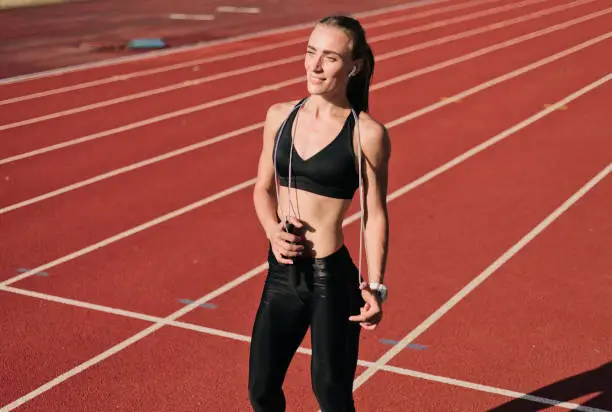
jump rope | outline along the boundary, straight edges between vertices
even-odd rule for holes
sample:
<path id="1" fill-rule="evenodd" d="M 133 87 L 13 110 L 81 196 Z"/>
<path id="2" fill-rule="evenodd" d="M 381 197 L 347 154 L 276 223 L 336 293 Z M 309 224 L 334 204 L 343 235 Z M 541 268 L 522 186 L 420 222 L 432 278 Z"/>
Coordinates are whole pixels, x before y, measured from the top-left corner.
<path id="1" fill-rule="evenodd" d="M 364 240 L 365 236 L 364 207 L 363 178 L 362 173 L 362 152 L 359 125 L 359 120 L 355 111 L 351 106 L 351 113 L 354 119 L 358 138 L 358 163 L 359 185 L 360 211 L 360 225 L 359 248 L 358 277 L 358 285 L 361 285 L 363 281 L 362 272 L 362 250 L 365 249 L 366 261 L 367 266 L 368 258 L 367 244 Z M 291 233 L 293 229 L 293 225 L 289 223 L 289 218 L 293 211 L 293 216 L 297 217 L 291 199 L 292 158 L 294 147 L 294 134 L 290 132 L 291 144 L 289 156 L 287 194 L 287 213 L 285 220 L 284 227 L 286 231 Z M 278 174 L 277 171 L 277 155 L 280 139 L 289 117 L 296 111 L 300 109 L 308 100 L 307 97 L 297 104 L 282 123 L 276 136 L 273 158 L 274 162 L 275 185 L 277 200 L 280 200 L 279 194 L 280 194 Z"/>

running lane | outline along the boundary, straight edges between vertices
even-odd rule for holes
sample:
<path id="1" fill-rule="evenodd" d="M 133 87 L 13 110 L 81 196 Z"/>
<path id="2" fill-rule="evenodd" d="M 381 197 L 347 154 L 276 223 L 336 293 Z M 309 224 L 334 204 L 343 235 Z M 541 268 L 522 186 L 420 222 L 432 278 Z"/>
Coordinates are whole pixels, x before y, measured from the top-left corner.
<path id="1" fill-rule="evenodd" d="M 311 19 L 303 27 L 295 26 L 269 26 L 265 28 L 271 31 L 258 33 L 252 30 L 253 34 L 220 42 L 203 44 L 185 48 L 149 53 L 136 59 L 111 60 L 98 67 L 70 68 L 60 71 L 24 79 L 0 81 L 0 89 L 6 98 L 14 98 L 32 93 L 66 87 L 144 70 L 157 72 L 161 69 L 188 61 L 205 59 L 223 54 L 239 52 L 266 44 L 271 41 L 284 41 L 295 36 L 306 36 L 313 21 Z M 474 1 L 466 1 L 456 4 L 446 0 L 423 3 L 399 5 L 386 10 L 372 11 L 372 13 L 359 14 L 360 20 L 366 23 L 401 15 L 423 13 L 437 14 L 438 10 L 443 7 L 451 7 L 455 9 L 469 9 Z"/>
<path id="2" fill-rule="evenodd" d="M 247 40 L 240 50 L 223 53 L 218 52 L 211 56 L 198 59 L 183 56 L 183 61 L 169 65 L 110 76 L 87 87 L 87 82 L 79 88 L 75 87 L 64 92 L 31 99 L 25 94 L 24 99 L 3 107 L 11 109 L 0 112 L 0 124 L 4 125 L 22 120 L 30 119 L 117 98 L 131 94 L 144 92 L 152 94 L 157 88 L 173 86 L 177 88 L 188 82 L 204 79 L 230 71 L 244 71 L 251 65 L 261 65 L 292 57 L 294 61 L 302 60 L 305 45 L 310 28 L 267 37 L 256 42 Z M 441 12 L 434 14 L 430 11 L 409 12 L 405 10 L 366 20 L 365 24 L 369 38 L 375 42 L 377 36 L 389 34 L 410 27 L 410 31 L 427 30 L 424 26 L 438 25 L 442 22 L 477 13 L 481 15 L 485 12 L 495 13 L 499 9 L 500 16 L 504 16 L 503 10 L 515 8 L 530 10 L 522 5 L 543 4 L 540 8 L 554 6 L 544 0 L 526 0 L 516 5 L 503 3 L 499 0 L 479 0 L 474 7 L 458 8 L 469 4 L 446 5 L 435 10 Z M 198 88 L 199 92 L 190 92 L 193 88 L 188 86 L 181 95 L 208 94 L 209 90 Z M 225 82 L 229 90 L 220 89 L 227 94 L 236 83 L 245 85 L 234 78 Z M 176 93 L 168 93 L 167 99 L 180 99 Z M 283 74 L 283 64 L 278 63 L 273 65 L 280 69 L 279 75 Z M 119 106 L 116 111 L 121 118 L 121 111 Z M 474 16 L 473 20 L 478 20 L 478 16 Z M 446 9 L 452 9 L 447 12 L 442 12 Z M 234 57 L 223 57 L 229 55 Z"/>
<path id="3" fill-rule="evenodd" d="M 247 385 L 248 379 L 248 343 L 171 327 L 164 328 L 99 364 L 73 377 L 32 400 L 19 409 L 25 411 L 52 410 L 61 404 L 67 410 L 124 410 L 137 411 L 202 410 L 247 412 L 252 411 L 248 401 Z M 293 411 L 311 411 L 317 408 L 309 377 L 310 356 L 297 354 L 289 368 L 284 389 L 289 409 Z M 36 384 L 45 384 L 43 379 L 35 379 Z"/>
<path id="4" fill-rule="evenodd" d="M 373 4 L 364 0 L 354 1 L 315 2 L 309 6 L 295 0 L 278 3 L 253 0 L 240 0 L 232 2 L 231 6 L 257 7 L 260 13 L 217 13 L 216 2 L 197 2 L 192 0 L 164 1 L 152 1 L 142 4 L 135 2 L 121 2 L 117 0 L 104 2 L 71 2 L 40 7 L 11 10 L 3 10 L 3 25 L 0 31 L 0 37 L 7 40 L 0 48 L 0 58 L 4 63 L 0 71 L 0 77 L 35 72 L 78 64 L 103 61 L 109 58 L 134 54 L 129 51 L 91 51 L 78 47 L 84 40 L 120 47 L 132 38 L 161 37 L 172 47 L 226 38 L 277 27 L 312 21 L 328 13 L 349 12 L 361 12 L 375 6 L 380 7 L 394 5 L 395 1 L 385 0 Z M 214 16 L 214 20 L 178 20 L 169 18 L 172 13 L 179 13 Z M 419 3 L 406 5 L 419 7 Z"/>
<path id="5" fill-rule="evenodd" d="M 573 401 L 581 398 L 585 406 L 612 409 L 608 394 L 612 349 L 609 344 L 609 326 L 612 322 L 612 315 L 607 308 L 612 292 L 612 258 L 609 252 L 612 242 L 612 177 L 608 176 L 563 215 L 420 337 L 419 341 L 429 347 L 426 351 L 405 350 L 390 363 L 402 367 L 565 401 Z M 556 131 L 555 141 L 557 145 L 565 143 L 571 133 L 585 145 L 593 145 L 594 136 L 606 134 L 606 116 L 580 115 L 590 110 L 602 113 L 606 94 L 612 92 L 612 86 L 593 92 L 593 97 L 570 106 L 567 113 L 556 115 L 558 125 L 551 129 L 538 127 L 540 133 Z M 576 169 L 593 163 L 592 170 L 606 163 L 596 162 L 585 152 L 592 150 L 576 146 L 573 162 L 582 166 L 556 161 L 543 153 L 539 156 L 541 173 L 557 174 L 560 168 Z M 498 410 L 535 410 L 535 404 L 514 402 Z M 389 381 L 379 380 L 376 385 L 367 384 L 363 396 L 389 385 Z M 600 147 L 606 153 L 602 158 L 612 163 L 612 149 Z M 575 125 L 568 125 L 564 118 L 575 118 Z M 515 191 L 515 187 L 506 186 L 506 190 Z M 569 127 L 569 131 L 559 131 L 563 127 Z M 542 191 L 551 189 L 541 186 Z M 521 208 L 531 207 L 526 203 Z"/>
<path id="6" fill-rule="evenodd" d="M 225 146 L 227 142 L 169 160 L 122 176 L 120 180 L 112 179 L 43 202 L 10 212 L 4 218 L 3 223 L 12 236 L 3 249 L 5 278 L 11 277 L 15 270 L 25 265 L 33 267 L 152 218 L 228 187 L 232 183 L 237 183 L 253 177 L 260 140 L 259 134 L 254 132 L 231 142 L 232 146 Z M 391 115 L 381 112 L 381 120 L 386 122 L 437 101 L 442 96 L 447 96 L 518 67 L 564 49 L 552 42 L 553 49 L 546 49 L 546 40 L 553 41 L 556 37 L 538 39 L 528 50 L 522 45 L 515 46 L 514 53 L 501 51 L 479 61 L 475 60 L 427 75 L 411 88 L 411 100 L 405 101 L 405 95 L 397 85 L 372 93 L 373 101 L 380 93 L 384 98 L 373 102 L 373 106 L 382 105 Z M 610 57 L 604 51 L 605 43 L 580 51 L 579 57 L 568 57 L 568 59 L 588 59 L 599 63 L 583 67 L 577 63 L 573 69 L 587 77 L 596 75 Z M 552 65 L 541 67 L 547 74 L 543 77 L 551 79 L 550 89 L 570 93 L 572 82 L 558 81 L 559 75 Z M 226 162 L 228 152 L 241 162 Z M 404 99 L 404 105 L 387 104 Z M 561 37 L 561 43 L 566 47 L 567 37 Z M 582 31 L 575 31 L 574 35 L 583 35 Z M 461 86 L 458 77 L 466 82 Z M 405 107 L 400 112 L 396 107 Z M 596 35 L 597 31 L 586 34 Z M 208 172 L 215 169 L 214 175 Z"/>
<path id="7" fill-rule="evenodd" d="M 69 369 L 91 358 L 119 341 L 127 338 L 151 324 L 147 322 L 98 312 L 31 298 L 0 291 L 3 315 L 0 319 L 0 344 L 2 348 L 2 356 L 0 362 L 0 407 Z"/>
<path id="8" fill-rule="evenodd" d="M 82 257 L 48 269 L 49 277 L 31 277 L 15 284 L 17 286 L 123 308 L 159 315 L 166 314 L 182 306 L 181 299 L 193 299 L 262 263 L 266 245 L 261 242 L 261 233 L 252 209 L 250 190 L 244 190 L 152 228 Z M 544 103 L 555 101 L 600 77 L 604 68 L 596 69 L 594 65 L 580 65 L 585 55 L 553 68 L 544 67 L 467 99 L 468 104 L 452 105 L 424 117 L 391 129 L 394 142 L 394 159 L 389 190 L 394 190 L 517 122 L 540 110 Z M 229 322 L 226 311 L 216 310 L 213 315 L 219 317 L 215 326 L 223 329 L 229 324 L 240 326 L 240 333 L 245 333 L 249 322 L 243 317 Z M 527 85 L 533 85 L 527 100 L 524 93 L 516 93 Z M 507 105 L 504 110 L 490 103 L 504 99 Z M 488 118 L 488 122 L 465 122 L 466 118 Z M 238 290 L 252 291 L 258 286 L 246 285 Z M 559 91 L 559 75 L 563 76 L 565 86 Z M 462 125 L 460 138 L 457 137 L 457 123 Z M 228 308 L 227 303 L 219 303 L 220 307 Z M 39 263 L 44 263 L 39 254 Z M 8 272 L 5 279 L 13 275 Z M 202 309 L 206 317 L 209 313 Z"/>
<path id="9" fill-rule="evenodd" d="M 141 159 L 175 147 L 181 143 L 203 144 L 202 135 L 212 135 L 212 130 L 221 130 L 228 127 L 222 121 L 211 119 L 215 116 L 222 120 L 228 115 L 228 107 L 210 108 L 209 122 L 203 123 L 193 117 L 184 117 L 179 126 L 175 127 L 172 121 L 165 122 L 54 152 L 4 165 L 0 167 L 5 177 L 5 191 L 2 202 L 4 207 L 79 181 L 79 177 L 93 178 L 98 174 L 117 167 L 128 165 L 135 160 Z M 588 27 L 583 23 L 539 37 L 529 38 L 521 37 L 523 42 L 504 50 L 503 46 L 508 44 L 502 42 L 492 43 L 499 49 L 497 53 L 479 48 L 474 56 L 474 49 L 462 48 L 460 58 L 482 60 L 503 56 L 515 64 L 543 57 L 550 49 L 558 51 L 570 41 L 581 41 L 601 33 L 600 24 L 606 24 L 611 19 L 609 15 L 594 19 Z M 373 86 L 372 99 L 376 102 L 397 98 L 392 95 L 398 93 L 400 83 L 389 83 L 409 74 L 413 78 L 424 73 L 418 71 L 425 66 L 445 61 L 447 65 L 456 64 L 443 70 L 448 71 L 471 64 L 469 60 L 459 64 L 456 53 L 450 45 L 437 52 L 420 52 L 416 55 L 395 59 L 397 64 L 392 66 L 383 61 L 380 67 L 384 72 L 383 77 Z M 271 93 L 267 96 L 255 96 L 237 104 L 242 105 L 238 110 L 242 113 L 254 113 L 241 117 L 254 117 L 248 119 L 253 130 L 259 130 L 258 123 L 264 118 L 266 106 L 275 101 L 291 99 L 300 94 L 291 87 Z M 446 77 L 437 91 L 429 89 L 422 96 L 425 102 L 431 102 L 432 95 L 436 99 L 448 93 L 448 87 L 462 86 L 462 82 L 451 81 Z M 473 76 L 484 79 L 491 73 L 503 73 L 505 62 L 491 67 L 484 63 Z M 402 110 L 416 108 L 424 102 L 420 98 L 407 100 L 404 105 L 397 105 L 391 108 L 391 114 L 403 115 Z M 513 55 L 511 51 L 517 48 L 525 49 L 529 47 L 526 51 Z M 382 121 L 395 119 L 381 112 Z M 245 102 L 260 109 L 254 110 L 242 106 Z M 36 179 L 43 172 L 47 179 Z M 92 161 L 91 150 L 97 154 Z M 230 122 L 234 127 L 243 125 Z M 121 150 L 117 150 L 117 145 L 121 145 Z M 301 84 L 294 87 L 304 88 Z M 441 69 L 435 67 L 428 70 Z M 178 134 L 180 139 L 174 138 Z M 185 136 L 189 139 L 186 143 Z"/>
<path id="10" fill-rule="evenodd" d="M 146 146 L 151 149 L 166 150 L 179 144 L 192 142 L 194 138 L 202 139 L 204 132 L 199 130 L 196 136 L 181 129 L 185 125 L 207 125 L 207 130 L 224 131 L 227 124 L 246 125 L 257 121 L 251 116 L 260 114 L 247 110 L 256 105 L 267 106 L 274 97 L 271 92 L 282 87 L 289 89 L 292 96 L 304 94 L 303 81 L 299 79 L 304 73 L 301 56 L 304 44 L 298 44 L 293 52 L 279 55 L 280 59 L 289 56 L 298 57 L 291 63 L 272 67 L 236 77 L 231 77 L 177 89 L 146 98 L 124 102 L 77 114 L 53 118 L 24 126 L 10 127 L 6 125 L 0 128 L 0 139 L 6 140 L 0 155 L 5 158 L 62 142 L 67 142 L 77 139 L 89 139 L 101 132 L 101 140 L 108 140 L 124 147 L 126 140 L 138 147 Z M 503 20 L 501 16 L 508 15 L 512 18 L 525 15 L 530 8 L 537 11 L 545 8 L 549 3 L 539 3 L 534 6 L 526 7 L 497 15 L 427 31 L 418 36 L 406 36 L 383 41 L 382 44 L 389 44 L 385 50 L 395 51 L 400 48 L 438 39 L 439 37 L 489 25 Z M 541 28 L 543 23 L 538 19 L 533 18 L 525 22 L 519 22 L 500 29 L 490 28 L 488 35 L 475 34 L 461 41 L 470 49 L 477 48 L 479 44 L 493 44 L 496 39 L 512 37 L 530 27 Z M 600 0 L 596 1 L 589 0 L 589 3 L 550 15 L 550 24 L 575 18 L 601 8 Z M 226 104 L 219 105 L 218 100 L 245 93 L 232 99 L 239 99 L 236 113 L 242 114 L 239 118 L 229 112 Z M 252 61 L 256 64 L 270 63 L 255 56 L 232 60 L 240 62 Z M 172 139 L 160 143 L 159 129 L 172 131 Z M 90 142 L 91 149 L 101 154 L 105 143 Z M 180 115 L 175 114 L 162 122 L 158 118 L 182 110 L 189 111 Z M 453 53 L 452 45 L 439 47 L 432 48 Z M 88 163 L 102 168 L 105 162 L 94 162 L 90 159 Z M 69 149 L 62 155 L 74 158 Z M 408 26 L 404 21 L 403 25 L 396 25 L 393 30 Z M 212 104 L 216 106 L 209 110 L 203 110 Z M 377 51 L 377 57 L 382 58 L 384 54 Z M 128 84 L 138 83 L 138 80 L 132 80 Z M 255 90 L 265 86 L 270 89 Z M 54 108 L 54 104 L 50 102 L 48 107 Z M 100 155 L 101 160 L 110 158 Z M 244 62 L 240 69 L 246 68 Z M 122 128 L 131 124 L 127 130 Z M 400 60 L 397 56 L 391 60 Z M 147 93 L 153 92 L 147 87 Z"/>

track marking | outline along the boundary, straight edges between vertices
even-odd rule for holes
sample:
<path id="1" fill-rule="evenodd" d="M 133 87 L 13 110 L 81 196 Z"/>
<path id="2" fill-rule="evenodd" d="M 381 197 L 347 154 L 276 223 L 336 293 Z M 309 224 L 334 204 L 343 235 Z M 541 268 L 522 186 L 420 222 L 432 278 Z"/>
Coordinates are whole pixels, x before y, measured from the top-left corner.
<path id="1" fill-rule="evenodd" d="M 153 59 L 173 54 L 196 51 L 218 45 L 237 43 L 242 41 L 280 34 L 288 33 L 312 27 L 312 22 L 293 25 L 235 36 L 233 36 L 223 39 L 203 42 L 193 45 L 183 46 L 168 50 L 156 51 L 140 55 L 107 59 L 102 61 L 71 66 L 63 68 L 49 70 L 31 74 L 16 76 L 4 79 L 0 79 L 0 86 L 48 77 L 56 77 L 64 74 L 103 67 L 115 66 L 136 61 Z M 432 4 L 444 3 L 451 0 L 420 0 L 410 3 L 390 6 L 357 13 L 352 16 L 358 18 L 366 18 L 397 11 L 399 12 Z"/>
<path id="2" fill-rule="evenodd" d="M 193 151 L 258 129 L 263 127 L 263 121 L 232 132 L 223 134 L 191 145 L 120 168 L 93 177 L 23 201 L 5 207 L 0 209 L 0 215 L 60 195 L 133 170 Z M 452 96 L 395 120 L 385 125 L 390 128 L 453 103 L 461 101 L 465 98 L 488 88 L 560 59 L 587 48 L 612 37 L 612 32 L 609 32 L 530 64 L 498 77 L 485 82 Z M 371 92 L 386 85 L 373 85 Z M 427 69 L 422 69 L 412 73 L 413 77 Z M 410 72 L 402 76 L 410 78 Z M 439 64 L 445 65 L 445 61 Z"/>
<path id="3" fill-rule="evenodd" d="M 285 58 L 207 76 L 191 80 L 183 81 L 157 88 L 143 91 L 70 109 L 64 110 L 11 123 L 0 125 L 1 131 L 76 114 L 113 105 L 186 88 L 236 76 L 247 74 L 296 62 L 303 60 L 304 56 L 300 54 Z M 443 26 L 474 19 L 484 16 L 522 7 L 534 3 L 540 3 L 546 0 L 526 0 L 520 3 L 516 3 L 468 15 L 433 23 L 383 35 L 370 39 L 370 44 L 386 40 L 423 32 Z M 385 60 L 385 55 L 377 56 L 377 61 Z M 14 99 L 9 99 L 4 102 L 16 101 Z M 581 0 L 589 2 L 598 0 Z M 290 44 L 298 44 L 292 40 Z M 302 42 L 303 38 L 297 41 Z"/>
<path id="4" fill-rule="evenodd" d="M 360 365 L 378 370 L 394 373 L 435 382 L 469 389 L 492 394 L 499 395 L 515 399 L 523 399 L 547 405 L 552 405 L 572 410 L 587 412 L 611 412 L 605 410 L 581 405 L 574 403 L 560 401 L 519 392 L 461 380 L 426 373 L 387 365 L 379 365 L 373 362 L 362 362 Z"/>
<path id="5" fill-rule="evenodd" d="M 561 106 L 556 109 L 558 110 L 567 110 L 568 108 L 568 106 Z M 550 106 L 550 104 L 544 104 L 543 108 L 544 106 L 545 108 Z"/>
<path id="6" fill-rule="evenodd" d="M 605 178 L 612 170 L 612 162 L 575 193 L 489 266 L 462 289 L 433 313 L 416 328 L 406 335 L 398 344 L 388 351 L 376 361 L 376 365 L 385 365 L 407 345 L 423 333 L 483 282 L 488 278 L 552 223 L 599 182 Z M 490 145 L 515 133 L 546 116 L 560 107 L 576 99 L 611 80 L 612 72 L 525 120 L 508 129 L 491 139 L 491 143 L 482 146 L 482 150 Z M 354 391 L 358 388 L 377 372 L 373 369 L 368 369 L 357 378 L 354 383 Z M 460 163 L 463 159 L 463 155 L 448 163 Z"/>
<path id="7" fill-rule="evenodd" d="M 14 287 L 0 287 L 2 291 L 52 302 L 110 314 L 119 316 L 153 322 L 161 322 L 165 325 L 248 343 L 252 342 L 249 336 L 181 321 L 168 321 L 164 318 L 116 308 L 100 305 Z M 591 412 L 609 412 L 599 409 L 586 407 L 573 403 L 565 402 L 504 389 L 422 372 L 409 369 L 385 365 L 379 366 L 374 362 L 358 359 L 358 365 L 368 368 L 373 368 L 391 373 L 469 389 L 516 399 L 523 399 L 548 405 L 553 405 L 573 410 Z M 297 352 L 312 357 L 312 351 L 300 345 Z"/>
<path id="8" fill-rule="evenodd" d="M 258 7 L 247 7 L 227 6 L 218 6 L 216 9 L 217 12 L 224 13 L 250 14 L 257 14 L 261 13 L 261 9 Z"/>
<path id="9" fill-rule="evenodd" d="M 74 376 L 144 338 L 164 326 L 167 321 L 174 321 L 203 304 L 219 296 L 264 271 L 268 264 L 264 263 L 207 294 L 150 326 L 136 334 L 64 373 L 18 399 L 9 405 L 10 410 L 38 396 Z M 370 367 L 354 381 L 355 390 L 387 363 L 392 357 L 424 331 L 455 304 L 472 290 L 513 254 L 522 247 L 519 243 L 500 258 L 460 292 L 390 350 L 375 362 L 375 366 Z M 484 142 L 390 194 L 387 198 L 389 202 L 445 172 L 489 147 L 544 117 L 555 109 L 553 105 Z M 162 222 L 162 217 L 116 236 L 84 249 L 32 270 L 37 272 L 75 258 L 137 232 L 137 228 L 143 228 Z M 612 79 L 612 72 L 606 76 L 557 102 L 554 106 L 566 104 Z M 558 216 L 596 183 L 594 178 L 589 185 L 584 187 L 561 207 L 556 212 Z M 0 288 L 5 288 L 12 283 L 28 277 L 28 272 L 0 283 Z M 551 215 L 531 232 L 531 238 L 535 236 L 536 229 L 542 230 L 556 218 Z M 359 218 L 359 211 L 343 221 L 343 227 Z M 600 180 L 612 170 L 612 163 L 598 175 Z M 184 213 L 195 208 L 191 205 L 182 209 Z M 527 235 L 521 242 L 525 244 L 531 239 Z M 245 187 L 253 183 L 253 179 L 243 183 Z M 178 213 L 173 212 L 164 217 Z"/>
<path id="10" fill-rule="evenodd" d="M 173 13 L 168 16 L 169 19 L 174 20 L 205 21 L 211 21 L 215 19 L 215 16 L 210 14 L 187 14 L 177 13 Z M 0 106 L 4 103 L 0 102 Z"/>
<path id="11" fill-rule="evenodd" d="M 261 94 L 305 81 L 305 75 L 278 83 L 266 85 L 252 90 L 217 100 L 156 116 L 115 128 L 34 150 L 5 158 L 0 160 L 0 165 L 24 159 L 90 141 L 138 128 L 224 104 Z M 453 59 L 384 81 L 373 86 L 371 90 L 386 86 L 403 81 L 411 77 L 446 67 L 507 47 L 556 31 L 561 30 L 610 13 L 612 8 L 609 8 L 574 19 L 491 46 L 469 53 L 458 58 Z M 409 47 L 384 54 L 378 58 L 378 62 L 413 52 L 428 47 L 461 38 L 466 32 Z M 472 31 L 472 35 L 482 33 L 482 29 L 478 29 L 478 33 Z M 580 0 L 580 2 L 590 2 L 598 0 Z M 545 14 L 540 14 L 530 18 L 540 17 Z M 493 26 L 500 27 L 501 23 Z"/>

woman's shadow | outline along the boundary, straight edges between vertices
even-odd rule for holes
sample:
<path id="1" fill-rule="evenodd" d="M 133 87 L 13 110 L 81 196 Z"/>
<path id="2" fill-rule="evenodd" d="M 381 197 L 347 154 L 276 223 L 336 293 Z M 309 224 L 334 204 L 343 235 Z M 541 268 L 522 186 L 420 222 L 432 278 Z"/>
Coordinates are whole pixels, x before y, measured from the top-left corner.
<path id="1" fill-rule="evenodd" d="M 609 362 L 599 367 L 570 377 L 563 380 L 541 388 L 528 394 L 531 397 L 536 397 L 563 402 L 568 401 L 568 402 L 586 395 L 597 394 L 593 397 L 580 405 L 586 408 L 595 408 L 599 410 L 612 410 L 612 362 Z M 527 412 L 544 410 L 555 405 L 550 403 L 546 404 L 544 400 L 530 400 L 526 397 L 522 397 L 511 401 L 497 407 L 489 410 L 491 412 Z"/>

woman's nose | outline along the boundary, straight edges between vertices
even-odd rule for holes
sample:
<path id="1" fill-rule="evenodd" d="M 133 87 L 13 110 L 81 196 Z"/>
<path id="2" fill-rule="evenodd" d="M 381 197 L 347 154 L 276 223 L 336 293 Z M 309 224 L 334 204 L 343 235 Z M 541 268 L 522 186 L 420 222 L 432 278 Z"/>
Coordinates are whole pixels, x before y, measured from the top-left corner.
<path id="1" fill-rule="evenodd" d="M 322 69 L 322 56 L 318 55 L 313 55 L 311 61 L 311 70 L 313 71 L 320 72 Z"/>

